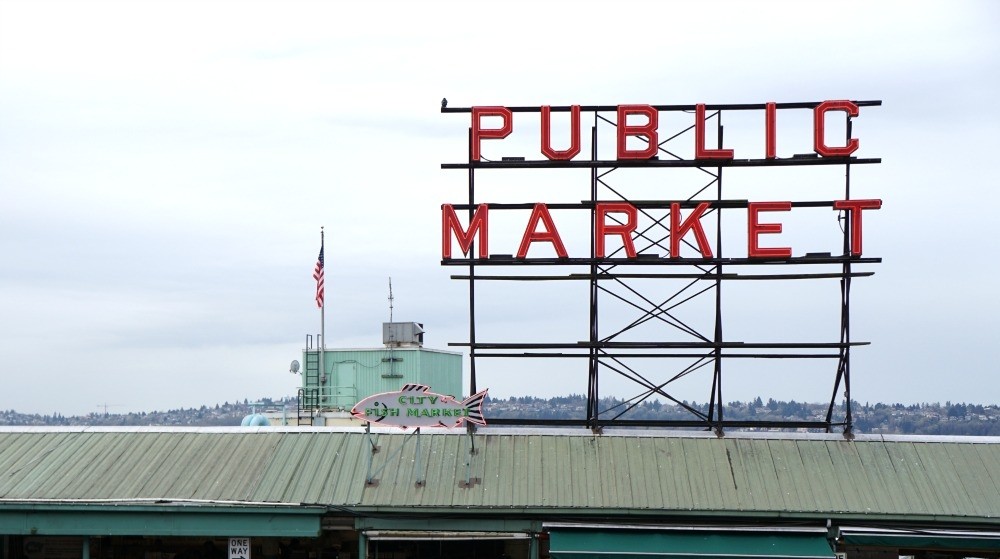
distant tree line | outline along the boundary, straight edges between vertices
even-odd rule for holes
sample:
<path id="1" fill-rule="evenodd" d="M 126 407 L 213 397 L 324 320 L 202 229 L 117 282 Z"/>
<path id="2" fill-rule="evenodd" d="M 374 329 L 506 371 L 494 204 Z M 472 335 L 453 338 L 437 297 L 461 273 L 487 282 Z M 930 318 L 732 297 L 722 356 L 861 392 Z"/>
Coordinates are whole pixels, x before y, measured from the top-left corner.
<path id="1" fill-rule="evenodd" d="M 852 411 L 855 431 L 859 433 L 995 436 L 1000 436 L 1000 404 L 949 403 L 899 404 L 853 402 Z M 244 417 L 255 411 L 283 411 L 291 417 L 295 415 L 297 404 L 294 396 L 262 398 L 252 403 L 248 399 L 209 406 L 146 412 L 118 413 L 97 412 L 79 416 L 66 416 L 58 412 L 48 415 L 18 413 L 14 410 L 0 411 L 0 425 L 16 426 L 239 426 Z M 529 396 L 512 396 L 506 399 L 487 399 L 483 409 L 486 418 L 543 419 L 583 419 L 586 415 L 586 398 L 582 395 L 569 395 L 545 399 Z M 728 402 L 723 409 L 724 417 L 729 420 L 816 421 L 825 419 L 829 404 L 810 403 L 769 399 L 765 402 L 759 397 L 748 402 L 736 401 Z M 676 403 L 652 399 L 636 402 L 606 398 L 601 400 L 599 408 L 603 417 L 644 420 L 690 420 L 696 417 L 690 410 L 708 413 L 708 402 L 683 401 Z M 834 406 L 833 417 L 836 422 L 844 417 L 844 405 Z"/>
<path id="2" fill-rule="evenodd" d="M 995 436 L 1000 436 L 1000 406 L 952 402 L 911 404 L 860 403 L 855 401 L 852 406 L 852 420 L 857 433 Z M 580 394 L 544 399 L 526 396 L 489 400 L 484 411 L 487 417 L 522 419 L 582 419 L 586 417 L 586 398 Z M 830 404 L 810 403 L 769 399 L 765 402 L 759 397 L 750 401 L 731 401 L 723 406 L 723 417 L 728 420 L 797 421 L 823 421 L 827 415 Z M 690 420 L 698 418 L 691 410 L 707 414 L 709 405 L 705 402 L 685 401 L 674 404 L 652 399 L 639 402 L 632 402 L 611 398 L 603 398 L 599 406 L 601 417 L 640 420 Z M 843 420 L 845 412 L 843 404 L 833 408 L 833 421 Z"/>
<path id="3" fill-rule="evenodd" d="M 78 416 L 66 416 L 56 412 L 51 415 L 17 413 L 13 410 L 0 411 L 0 425 L 45 426 L 239 426 L 244 418 L 253 411 L 276 410 L 286 409 L 290 415 L 294 415 L 296 410 L 296 397 L 283 397 L 281 398 L 262 398 L 252 403 L 249 399 L 208 406 L 203 405 L 198 408 L 181 408 L 162 411 L 116 413 L 96 412 Z"/>

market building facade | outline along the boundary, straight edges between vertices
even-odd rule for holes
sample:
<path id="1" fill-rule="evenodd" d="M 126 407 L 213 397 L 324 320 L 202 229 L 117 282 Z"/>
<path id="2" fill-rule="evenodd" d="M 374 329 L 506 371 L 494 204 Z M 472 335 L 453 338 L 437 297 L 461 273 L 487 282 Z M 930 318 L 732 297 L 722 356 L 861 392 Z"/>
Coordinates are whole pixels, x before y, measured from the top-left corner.
<path id="1" fill-rule="evenodd" d="M 416 559 L 420 558 L 555 559 L 681 557 L 740 557 L 881 559 L 908 556 L 929 558 L 1000 557 L 1000 439 L 920 437 L 779 433 L 734 433 L 723 437 L 697 432 L 636 431 L 593 433 L 581 430 L 484 428 L 472 433 L 427 430 L 411 433 L 344 428 L 265 427 L 261 428 L 0 428 L 0 529 L 3 559 Z"/>

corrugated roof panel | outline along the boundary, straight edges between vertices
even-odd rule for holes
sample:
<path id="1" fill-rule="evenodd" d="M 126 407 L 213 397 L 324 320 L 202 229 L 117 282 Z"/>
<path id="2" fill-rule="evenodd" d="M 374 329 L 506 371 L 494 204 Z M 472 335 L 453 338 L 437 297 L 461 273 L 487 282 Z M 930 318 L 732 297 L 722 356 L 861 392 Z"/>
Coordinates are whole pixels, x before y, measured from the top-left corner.
<path id="1" fill-rule="evenodd" d="M 887 447 L 895 473 L 906 482 L 902 496 L 905 498 L 904 505 L 908 510 L 918 511 L 927 509 L 929 504 L 934 508 L 940 507 L 940 503 L 927 477 L 922 473 L 922 466 L 915 453 L 912 444 L 904 443 Z"/>
<path id="2" fill-rule="evenodd" d="M 794 510 L 802 506 L 798 494 L 799 489 L 794 482 L 794 478 L 789 470 L 796 466 L 791 462 L 792 456 L 792 447 L 794 447 L 794 441 L 771 440 L 767 442 L 770 455 L 775 474 L 775 496 L 780 498 L 780 505 L 783 510 Z"/>
<path id="3" fill-rule="evenodd" d="M 659 469 L 657 461 L 657 447 L 655 439 L 648 439 L 636 438 L 633 453 L 632 467 L 638 468 L 642 474 L 633 479 L 633 494 L 641 498 L 641 507 L 649 509 L 658 509 L 663 508 L 663 499 L 659 481 Z M 640 490 L 636 491 L 637 486 Z"/>
<path id="4" fill-rule="evenodd" d="M 528 501 L 529 495 L 533 495 L 535 502 L 544 503 L 544 497 L 541 493 L 534 467 L 532 452 L 536 445 L 536 436 L 517 437 L 515 448 L 515 469 L 512 473 L 510 481 L 513 485 L 513 493 L 512 506 L 519 506 Z"/>
<path id="5" fill-rule="evenodd" d="M 332 503 L 355 504 L 360 503 L 363 497 L 367 457 L 370 453 L 370 442 L 361 434 L 352 434 L 336 437 L 329 435 L 328 443 L 336 446 L 329 472 L 328 485 L 320 493 L 320 498 L 313 502 L 324 503 Z"/>
<path id="6" fill-rule="evenodd" d="M 570 467 L 571 463 L 564 457 L 560 457 L 549 451 L 549 443 L 541 436 L 533 436 L 528 451 L 528 460 L 530 476 L 529 492 L 525 497 L 524 503 L 531 502 L 533 493 L 541 496 L 545 506 L 553 507 L 558 505 L 556 486 L 556 476 L 560 472 L 552 471 Z"/>
<path id="7" fill-rule="evenodd" d="M 479 450 L 483 455 L 483 505 L 493 507 L 499 506 L 503 503 L 510 502 L 510 484 L 502 483 L 514 469 L 510 460 L 511 455 L 508 451 L 510 437 L 499 437 L 492 444 Z"/>
<path id="8" fill-rule="evenodd" d="M 683 439 L 669 439 L 665 441 L 667 448 L 667 465 L 673 491 L 674 501 L 666 503 L 666 508 L 676 510 L 690 510 L 693 506 L 693 496 L 689 481 L 686 475 L 687 469 L 683 447 Z"/>
<path id="9" fill-rule="evenodd" d="M 85 495 L 85 489 L 90 487 L 95 481 L 92 471 L 103 471 L 106 467 L 108 450 L 113 449 L 113 445 L 109 444 L 98 446 L 86 444 L 86 437 L 60 437 L 55 440 L 50 439 L 44 456 L 30 467 L 29 482 L 26 486 L 32 496 L 53 492 L 70 494 L 76 497 Z M 76 479 L 87 479 L 87 484 L 77 484 Z M 114 442 L 113 439 L 106 442 Z"/>
<path id="10" fill-rule="evenodd" d="M 147 441 L 152 437 L 128 437 L 123 433 L 118 433 L 104 440 L 106 448 L 102 451 L 98 438 L 91 434 L 81 438 L 78 445 L 74 445 L 74 460 L 79 467 L 65 472 L 65 478 L 76 478 L 82 475 L 92 476 L 91 480 L 79 496 L 95 498 L 102 495 L 110 495 L 114 498 L 135 494 L 141 485 L 140 478 L 132 475 L 133 469 L 141 465 L 147 455 L 150 446 Z M 69 484 L 77 483 L 73 480 L 67 480 Z M 100 452 L 90 452 L 91 448 Z"/>
<path id="11" fill-rule="evenodd" d="M 452 487 L 444 487 L 444 483 L 451 484 L 457 483 L 455 476 L 455 467 L 454 460 L 445 460 L 445 456 L 454 452 L 448 448 L 449 441 L 442 439 L 432 439 L 426 444 L 421 443 L 421 458 L 424 462 L 420 466 L 423 472 L 421 476 L 424 480 L 424 487 L 419 492 L 420 502 L 427 506 L 434 505 L 434 498 L 446 498 L 441 494 L 445 492 L 450 500 L 452 491 Z M 373 490 L 369 489 L 365 491 L 365 503 L 372 503 Z M 378 490 L 384 489 L 380 480 Z M 379 502 L 384 501 L 379 493 Z"/>
<path id="12" fill-rule="evenodd" d="M 597 452 L 593 435 L 588 437 L 580 437 L 568 442 L 571 448 L 569 456 L 573 457 L 572 497 L 571 502 L 574 506 L 585 507 L 593 507 L 602 502 L 600 494 L 592 489 L 599 486 L 601 474 L 597 467 Z"/>
<path id="13" fill-rule="evenodd" d="M 605 502 L 631 502 L 631 496 L 630 485 L 627 480 L 623 479 L 627 473 L 627 468 L 618 464 L 619 458 L 623 452 L 622 438 L 601 439 L 599 458 L 599 466 L 602 476 L 602 488 Z"/>
<path id="14" fill-rule="evenodd" d="M 45 437 L 40 442 L 42 448 L 37 460 L 23 466 L 20 472 L 22 476 L 21 487 L 22 495 L 31 498 L 51 492 L 65 492 L 75 496 L 77 492 L 66 488 L 77 476 L 67 475 L 68 471 L 86 464 L 89 459 L 87 455 L 89 447 L 84 446 L 74 452 L 73 445 L 79 443 L 80 439 L 76 437 L 55 435 Z M 100 449 L 95 449 L 88 454 L 93 455 L 98 453 Z"/>
<path id="15" fill-rule="evenodd" d="M 940 445 L 946 447 L 936 451 L 943 455 L 930 456 L 931 446 L 923 443 L 918 449 L 924 456 L 923 462 L 926 467 L 934 469 L 936 474 L 933 478 L 942 480 L 939 486 L 949 498 L 950 512 L 957 512 L 970 506 L 978 513 L 985 514 L 989 512 L 991 504 L 991 495 L 995 495 L 996 488 L 991 477 L 991 471 L 982 461 L 978 453 L 955 452 L 954 445 Z M 945 459 L 949 459 L 954 471 L 965 472 L 960 476 L 951 476 L 947 470 Z M 996 464 L 992 475 L 1000 475 L 1000 464 Z M 956 502 L 963 497 L 966 503 Z M 961 484 L 961 479 L 968 480 L 965 484 Z"/>
<path id="16" fill-rule="evenodd" d="M 45 435 L 40 434 L 36 437 L 32 437 L 12 435 L 4 436 L 0 448 L 11 449 L 5 451 L 6 457 L 4 466 L 3 475 L 0 480 L 3 485 L 3 497 L 8 498 L 27 498 L 31 496 L 28 477 L 34 468 L 48 453 L 47 447 L 49 443 Z"/>
<path id="17" fill-rule="evenodd" d="M 583 449 L 582 445 L 583 441 L 572 441 L 567 437 L 554 442 L 555 450 L 553 454 L 554 461 L 548 465 L 548 469 L 555 471 L 553 497 L 558 506 L 563 507 L 571 506 L 577 502 L 574 498 L 572 488 L 578 474 L 580 464 L 571 458 Z"/>
<path id="18" fill-rule="evenodd" d="M 905 488 L 902 495 L 906 498 L 905 506 L 912 511 L 921 511 L 941 508 L 941 503 L 933 488 L 933 484 L 922 468 L 922 465 L 911 443 L 907 442 L 899 444 L 891 445 L 886 447 L 892 461 L 894 471 L 901 479 L 905 480 Z"/>
<path id="19" fill-rule="evenodd" d="M 756 444 L 756 441 L 746 440 L 736 440 L 736 448 L 746 475 L 746 491 L 749 498 L 749 505 L 746 510 L 775 510 L 773 491 L 776 484 L 774 477 L 773 465 L 770 461 L 770 455 L 766 445 Z"/>
<path id="20" fill-rule="evenodd" d="M 371 435 L 381 449 L 372 456 L 366 433 L 278 429 L 245 431 L 229 430 L 125 430 L 29 431 L 0 430 L 0 499 L 177 499 L 322 504 L 338 507 L 360 506 L 404 510 L 418 507 L 563 509 L 637 511 L 753 512 L 757 513 L 950 516 L 996 520 L 1000 512 L 1000 441 L 965 443 L 959 440 L 903 439 L 885 441 L 872 437 L 851 441 L 831 437 L 755 436 L 707 437 L 694 434 L 656 435 L 647 434 L 611 435 L 487 432 L 470 437 L 460 431 L 409 436 L 396 432 Z M 369 456 L 379 485 L 365 487 Z M 469 488 L 459 487 L 469 476 L 482 480 Z M 419 476 L 425 479 L 424 487 L 415 486 Z M 469 454 L 473 439 L 478 453 Z"/>
<path id="21" fill-rule="evenodd" d="M 45 493 L 47 489 L 62 478 L 53 470 L 67 458 L 63 457 L 53 460 L 53 454 L 58 452 L 60 448 L 72 440 L 77 440 L 69 435 L 47 434 L 41 437 L 36 447 L 26 449 L 26 451 L 35 454 L 35 458 L 21 465 L 15 474 L 19 479 L 15 492 L 19 497 L 32 498 Z"/>
<path id="22" fill-rule="evenodd" d="M 959 457 L 951 456 L 949 445 L 934 445 L 918 444 L 911 447 L 918 458 L 921 468 L 928 471 L 928 478 L 932 481 L 930 487 L 941 510 L 950 513 L 957 511 L 972 504 L 976 501 L 980 491 L 962 484 L 959 480 L 959 476 L 947 475 L 956 468 L 962 471 L 970 470 L 969 465 Z"/>
<path id="23" fill-rule="evenodd" d="M 703 444 L 703 440 L 695 439 L 686 439 L 681 442 L 683 443 L 686 461 L 689 471 L 690 484 L 692 489 L 693 503 L 693 508 L 700 510 L 711 510 L 715 501 L 711 489 L 714 484 L 714 474 L 713 465 L 708 446 Z"/>
<path id="24" fill-rule="evenodd" d="M 186 442 L 185 438 L 169 433 L 148 433 L 144 438 L 149 441 L 150 445 L 143 462 L 133 473 L 139 477 L 135 494 L 137 498 L 153 498 L 166 495 L 173 481 L 173 475 L 178 475 L 174 472 L 183 468 L 179 464 L 178 457 L 182 456 Z"/>
<path id="25" fill-rule="evenodd" d="M 360 502 L 363 494 L 363 483 L 357 483 L 358 476 L 363 475 L 356 472 L 362 471 L 362 464 L 366 464 L 366 452 L 368 452 L 368 444 L 365 438 L 359 434 L 347 437 L 339 437 L 331 440 L 336 444 L 336 451 L 334 461 L 331 465 L 331 481 L 326 491 L 321 494 L 320 503 L 334 503 L 355 504 Z"/>
<path id="26" fill-rule="evenodd" d="M 996 445 L 978 445 L 973 449 L 967 451 L 977 456 L 983 465 L 982 471 L 987 472 L 983 481 L 984 488 L 983 495 L 984 502 L 988 505 L 979 513 L 985 516 L 993 512 L 995 517 L 1000 517 L 1000 512 L 990 507 L 990 504 L 995 505 L 997 501 L 1000 501 L 1000 444 Z"/>
<path id="27" fill-rule="evenodd" d="M 295 483 L 285 497 L 295 502 L 308 503 L 317 501 L 319 494 L 325 486 L 328 477 L 330 461 L 325 454 L 331 440 L 319 433 L 305 435 L 305 445 L 298 447 L 301 453 L 300 470 L 294 478 Z"/>
<path id="28" fill-rule="evenodd" d="M 891 467 L 887 456 L 881 446 L 869 443 L 854 443 L 854 449 L 862 465 L 860 473 L 863 475 L 864 487 L 860 494 L 861 500 L 860 505 L 866 512 L 873 513 L 879 512 L 880 505 L 876 496 L 880 495 L 886 497 L 888 502 L 884 505 L 894 509 L 903 505 L 896 497 L 895 491 L 889 483 L 894 478 L 887 475 L 886 469 Z"/>
<path id="29" fill-rule="evenodd" d="M 732 471 L 731 478 L 733 485 L 735 502 L 731 510 L 735 510 L 740 511 L 753 509 L 753 497 L 747 472 L 747 468 L 744 463 L 744 459 L 739 448 L 739 440 L 731 439 L 726 439 L 724 444 L 727 457 L 727 461 L 731 466 Z"/>
<path id="30" fill-rule="evenodd" d="M 863 503 L 869 486 L 864 470 L 864 465 L 861 461 L 853 442 L 845 439 L 841 441 L 830 441 L 827 446 L 831 453 L 832 465 L 838 480 L 838 493 L 842 498 L 841 507 L 846 509 L 850 503 Z"/>
<path id="31" fill-rule="evenodd" d="M 810 473 L 802 460 L 801 446 L 795 441 L 774 441 L 781 442 L 786 456 L 788 482 L 792 489 L 786 490 L 791 492 L 790 497 L 794 507 L 800 510 L 817 510 L 818 500 Z"/>

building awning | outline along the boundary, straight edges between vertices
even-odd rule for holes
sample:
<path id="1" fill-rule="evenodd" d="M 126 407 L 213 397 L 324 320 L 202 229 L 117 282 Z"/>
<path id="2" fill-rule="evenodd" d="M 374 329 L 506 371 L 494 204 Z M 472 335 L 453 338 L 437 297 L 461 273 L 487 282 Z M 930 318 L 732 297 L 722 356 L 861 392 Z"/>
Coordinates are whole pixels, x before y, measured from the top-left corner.
<path id="1" fill-rule="evenodd" d="M 738 559 L 778 558 L 783 559 L 834 559 L 835 555 L 824 532 L 739 531 L 693 529 L 656 530 L 650 529 L 568 529 L 550 528 L 550 553 L 554 559 L 651 559 L 658 557 L 673 559 L 703 559 L 707 558 Z"/>
<path id="2" fill-rule="evenodd" d="M 371 530 L 364 533 L 370 540 L 395 541 L 429 540 L 434 541 L 463 540 L 498 540 L 527 539 L 530 534 L 515 532 L 455 531 L 422 531 L 400 530 Z"/>
<path id="3" fill-rule="evenodd" d="M 961 550 L 992 551 L 1000 550 L 1000 533 L 996 532 L 949 531 L 943 530 L 901 530 L 854 528 L 841 528 L 841 540 L 845 546 L 872 547 L 885 547 L 901 549 Z"/>
<path id="4" fill-rule="evenodd" d="M 318 537 L 321 532 L 321 520 L 324 510 L 320 508 L 301 507 L 221 507 L 175 506 L 121 506 L 115 507 L 79 504 L 74 506 L 23 506 L 0 511 L 0 534 L 19 535 L 80 536 L 221 536 L 276 537 Z"/>

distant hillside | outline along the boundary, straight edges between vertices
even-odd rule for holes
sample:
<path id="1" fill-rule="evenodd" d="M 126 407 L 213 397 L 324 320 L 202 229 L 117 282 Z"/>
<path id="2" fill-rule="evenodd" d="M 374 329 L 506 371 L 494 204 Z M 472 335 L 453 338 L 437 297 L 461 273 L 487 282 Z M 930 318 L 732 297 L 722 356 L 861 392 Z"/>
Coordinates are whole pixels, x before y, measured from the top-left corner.
<path id="1" fill-rule="evenodd" d="M 878 403 L 874 404 L 854 402 L 852 410 L 856 433 L 996 436 L 1000 436 L 1000 406 L 962 403 L 927 403 L 910 405 Z M 559 419 L 581 419 L 585 417 L 586 399 L 582 394 L 548 399 L 529 397 L 512 397 L 506 400 L 490 400 L 484 414 L 488 417 Z M 728 420 L 816 421 L 825 419 L 828 404 L 769 400 L 765 402 L 759 398 L 748 402 L 733 401 L 724 406 L 724 417 Z M 658 401 L 645 401 L 621 415 L 623 419 L 691 420 L 693 416 L 681 406 L 664 404 Z M 628 408 L 627 403 L 612 397 L 601 401 L 600 410 L 613 410 L 617 415 Z M 707 412 L 707 404 L 683 401 L 683 404 L 703 412 Z M 843 417 L 842 406 L 834 409 L 834 418 Z"/>
<path id="2" fill-rule="evenodd" d="M 910 405 L 877 403 L 873 404 L 855 402 L 853 409 L 856 433 L 1000 436 L 1000 404 L 926 403 Z M 109 413 L 93 413 L 81 416 L 22 414 L 12 410 L 0 411 L 0 425 L 21 426 L 238 426 L 244 417 L 254 410 L 286 410 L 290 417 L 296 414 L 296 402 L 294 396 L 275 398 L 261 398 L 255 406 L 248 400 L 196 408 L 121 414 Z M 487 400 L 484 411 L 487 418 L 557 419 L 581 419 L 585 417 L 586 398 L 580 394 L 546 399 L 527 396 Z M 765 402 L 758 398 L 748 402 L 729 402 L 724 409 L 724 418 L 732 420 L 819 420 L 825 417 L 827 404 L 769 400 Z M 648 401 L 637 405 L 621 417 L 629 419 L 692 419 L 691 415 L 680 406 Z M 600 409 L 622 411 L 628 407 L 624 402 L 610 398 L 602 400 Z M 708 408 L 705 403 L 683 402 L 689 407 L 704 411 Z M 834 417 L 842 417 L 842 410 L 836 409 Z"/>
<path id="3" fill-rule="evenodd" d="M 0 425 L 17 426 L 239 426 L 244 417 L 256 410 L 280 410 L 284 407 L 291 416 L 296 413 L 296 400 L 294 396 L 278 398 L 262 398 L 252 405 L 248 399 L 240 402 L 218 404 L 196 408 L 186 408 L 136 413 L 92 413 L 81 416 L 65 416 L 57 412 L 52 415 L 28 414 L 20 414 L 13 410 L 0 411 Z"/>

